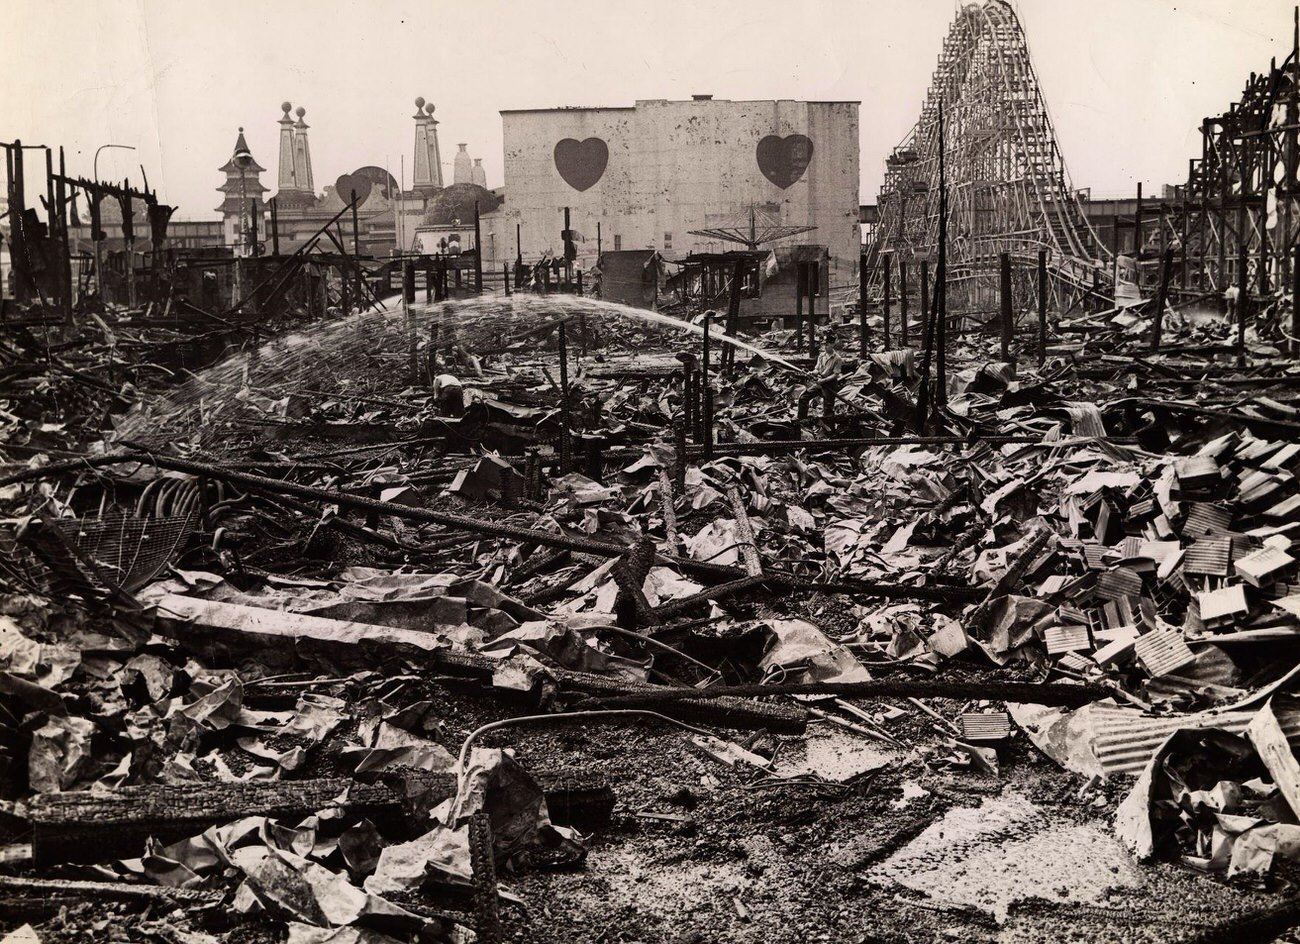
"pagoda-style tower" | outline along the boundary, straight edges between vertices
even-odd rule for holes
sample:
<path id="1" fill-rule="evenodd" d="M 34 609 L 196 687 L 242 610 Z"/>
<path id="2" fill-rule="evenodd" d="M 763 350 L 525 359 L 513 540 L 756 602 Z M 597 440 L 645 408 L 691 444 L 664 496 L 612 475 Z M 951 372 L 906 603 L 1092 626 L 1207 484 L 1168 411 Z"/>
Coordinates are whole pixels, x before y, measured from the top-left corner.
<path id="1" fill-rule="evenodd" d="M 223 196 L 223 203 L 215 209 L 223 215 L 224 244 L 234 246 L 241 246 L 240 234 L 246 232 L 254 217 L 250 217 L 250 206 L 255 216 L 259 237 L 263 230 L 262 221 L 265 214 L 264 194 L 269 190 L 260 182 L 260 174 L 266 170 L 253 157 L 244 136 L 244 130 L 241 126 L 231 157 L 219 170 L 227 176 L 222 186 L 216 188 Z"/>
<path id="2" fill-rule="evenodd" d="M 413 189 L 417 192 L 428 195 L 444 186 L 437 132 L 438 121 L 433 117 L 435 108 L 432 103 L 426 104 L 424 97 L 417 97 L 415 101 L 417 110 L 414 117 L 416 123 L 415 134 L 415 148 L 413 168 Z"/>

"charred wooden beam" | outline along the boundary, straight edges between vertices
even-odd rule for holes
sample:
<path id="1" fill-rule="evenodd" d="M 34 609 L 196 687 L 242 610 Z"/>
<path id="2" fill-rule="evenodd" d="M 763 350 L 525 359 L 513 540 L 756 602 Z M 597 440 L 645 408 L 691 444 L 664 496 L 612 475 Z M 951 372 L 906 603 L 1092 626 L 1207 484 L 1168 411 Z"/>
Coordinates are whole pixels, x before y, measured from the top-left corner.
<path id="1" fill-rule="evenodd" d="M 292 781 L 169 784 L 122 788 L 107 793 L 74 792 L 40 795 L 31 802 L 29 816 L 33 826 L 33 859 L 38 868 L 68 862 L 94 862 L 140 855 L 149 836 L 165 844 L 196 835 L 209 827 L 249 816 L 302 817 L 328 807 L 341 807 L 396 832 L 403 831 L 413 814 L 407 790 L 414 783 L 423 799 L 438 802 L 456 794 L 456 777 L 449 773 L 406 774 L 402 784 L 362 783 L 345 778 Z M 573 775 L 540 773 L 536 777 L 545 793 L 552 821 L 589 831 L 607 826 L 615 801 L 611 788 Z"/>

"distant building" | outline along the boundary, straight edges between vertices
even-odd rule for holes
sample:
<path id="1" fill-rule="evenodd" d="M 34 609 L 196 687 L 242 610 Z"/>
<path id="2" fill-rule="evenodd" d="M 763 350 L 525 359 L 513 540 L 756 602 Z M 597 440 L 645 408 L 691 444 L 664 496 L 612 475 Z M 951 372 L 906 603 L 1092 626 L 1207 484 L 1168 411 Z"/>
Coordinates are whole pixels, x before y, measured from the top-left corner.
<path id="1" fill-rule="evenodd" d="M 512 241 L 517 223 L 525 258 L 537 258 L 544 250 L 561 256 L 564 207 L 569 207 L 578 255 L 585 264 L 596 260 L 598 226 L 604 250 L 654 250 L 671 262 L 693 253 L 746 249 L 744 245 L 691 231 L 742 229 L 747 214 L 775 222 L 785 231 L 803 230 L 795 240 L 777 240 L 757 248 L 780 250 L 787 243 L 824 246 L 830 252 L 831 287 L 856 280 L 860 245 L 859 208 L 859 102 L 728 101 L 697 95 L 692 101 L 639 100 L 633 107 L 503 110 L 506 203 L 501 221 Z"/>

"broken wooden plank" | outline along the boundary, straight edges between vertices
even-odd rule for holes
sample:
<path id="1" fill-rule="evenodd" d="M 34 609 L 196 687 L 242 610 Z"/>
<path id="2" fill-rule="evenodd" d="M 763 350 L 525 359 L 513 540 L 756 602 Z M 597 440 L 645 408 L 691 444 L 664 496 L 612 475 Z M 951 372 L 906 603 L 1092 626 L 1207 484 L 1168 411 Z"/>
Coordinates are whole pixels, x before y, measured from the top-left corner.
<path id="1" fill-rule="evenodd" d="M 736 523 L 737 536 L 740 540 L 739 550 L 747 575 L 755 578 L 763 573 L 753 529 L 747 513 L 744 500 L 737 489 L 733 486 L 727 489 L 726 495 Z"/>
<path id="2" fill-rule="evenodd" d="M 38 878 L 0 875 L 0 902 L 17 895 L 30 896 L 48 903 L 55 899 L 62 899 L 81 904 L 91 901 L 104 900 L 148 903 L 157 902 L 191 906 L 215 905 L 224 898 L 225 892 L 156 885 L 131 884 L 124 882 L 105 882 L 50 878 Z"/>
<path id="3" fill-rule="evenodd" d="M 1256 749 L 1265 767 L 1294 813 L 1300 814 L 1300 766 L 1273 709 L 1271 698 L 1264 705 L 1250 722 L 1246 732 L 1247 736 Z"/>
<path id="4" fill-rule="evenodd" d="M 302 654 L 314 645 L 327 649 L 334 658 L 373 666 L 391 657 L 413 658 L 432 667 L 489 679 L 501 665 L 500 660 L 452 649 L 444 640 L 434 634 L 167 594 L 157 603 L 157 631 L 205 655 L 226 648 L 242 650 L 268 647 Z M 767 729 L 776 733 L 797 734 L 806 730 L 807 713 L 793 707 L 760 703 L 739 698 L 722 701 L 698 699 L 670 707 L 673 717 L 746 729 Z M 582 691 L 619 694 L 638 689 L 636 683 L 552 667 L 548 672 L 560 686 Z"/>
<path id="5" fill-rule="evenodd" d="M 659 487 L 662 513 L 666 532 L 668 547 L 673 554 L 677 553 L 680 548 L 675 507 L 676 499 L 676 493 L 667 469 L 662 467 L 659 471 Z"/>

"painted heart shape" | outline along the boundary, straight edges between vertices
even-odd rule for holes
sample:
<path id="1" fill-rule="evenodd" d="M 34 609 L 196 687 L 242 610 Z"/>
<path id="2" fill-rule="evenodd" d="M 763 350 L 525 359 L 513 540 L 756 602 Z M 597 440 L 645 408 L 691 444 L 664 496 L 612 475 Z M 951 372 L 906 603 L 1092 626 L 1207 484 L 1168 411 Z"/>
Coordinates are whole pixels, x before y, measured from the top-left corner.
<path id="1" fill-rule="evenodd" d="M 608 163 L 609 152 L 606 142 L 596 137 L 591 137 L 581 141 L 571 138 L 562 139 L 554 147 L 554 163 L 562 179 L 577 191 L 581 192 L 587 190 L 601 179 Z"/>
<path id="2" fill-rule="evenodd" d="M 758 142 L 756 154 L 758 166 L 765 177 L 779 188 L 786 189 L 802 177 L 811 161 L 813 146 L 811 139 L 801 134 L 793 134 L 783 138 L 777 135 L 767 135 Z"/>
<path id="3" fill-rule="evenodd" d="M 357 208 L 363 207 L 373 187 L 373 181 L 367 177 L 355 174 L 344 174 L 335 181 L 335 190 L 345 206 L 350 203 L 352 190 L 357 194 Z"/>

